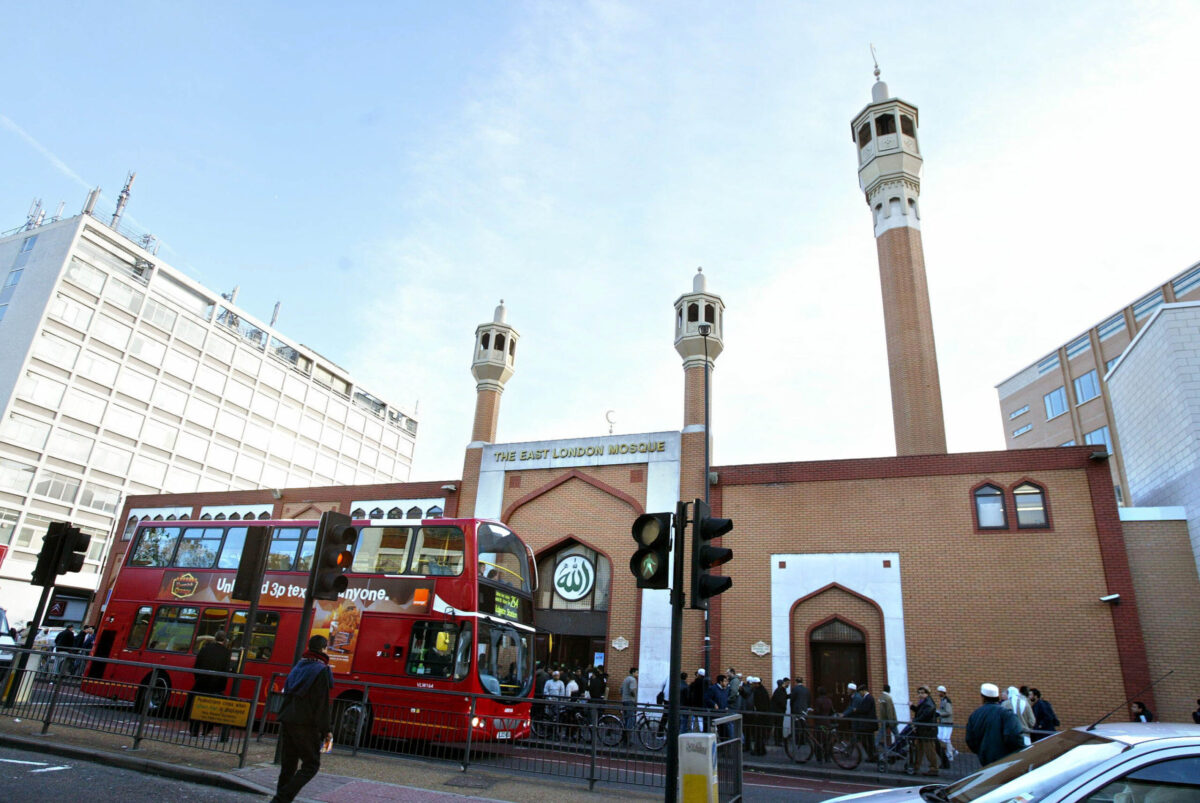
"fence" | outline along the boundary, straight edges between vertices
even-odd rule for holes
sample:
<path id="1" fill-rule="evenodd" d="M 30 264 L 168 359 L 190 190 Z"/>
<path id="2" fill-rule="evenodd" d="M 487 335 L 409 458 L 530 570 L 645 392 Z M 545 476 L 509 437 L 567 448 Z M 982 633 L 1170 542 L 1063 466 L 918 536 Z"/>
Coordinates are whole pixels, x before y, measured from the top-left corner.
<path id="1" fill-rule="evenodd" d="M 42 722 L 42 734 L 47 732 L 52 724 L 130 736 L 135 750 L 144 739 L 238 756 L 238 767 L 244 766 L 249 743 L 247 726 L 252 722 L 252 703 L 227 694 L 191 694 L 185 689 L 173 689 L 164 666 L 113 659 L 51 654 L 40 650 L 9 648 L 15 656 L 0 686 L 5 712 L 12 716 Z M 256 676 L 171 667 L 174 674 L 216 677 L 253 685 L 255 700 L 261 696 L 262 679 Z M 129 676 L 141 676 L 141 681 L 106 680 L 108 667 L 127 667 Z"/>

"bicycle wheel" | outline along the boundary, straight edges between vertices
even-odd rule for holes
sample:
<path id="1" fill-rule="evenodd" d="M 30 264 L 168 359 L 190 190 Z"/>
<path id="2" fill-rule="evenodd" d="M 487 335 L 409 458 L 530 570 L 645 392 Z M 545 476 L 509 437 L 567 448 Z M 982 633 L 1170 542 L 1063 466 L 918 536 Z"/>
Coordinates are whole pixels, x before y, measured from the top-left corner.
<path id="1" fill-rule="evenodd" d="M 789 758 L 796 763 L 805 763 L 810 760 L 813 754 L 812 745 L 806 733 L 802 732 L 797 739 L 790 737 L 786 739 L 784 743 L 785 751 Z"/>
<path id="2" fill-rule="evenodd" d="M 660 723 L 658 720 L 648 719 L 642 719 L 637 726 L 639 740 L 645 749 L 652 751 L 658 751 L 664 748 L 667 740 L 665 729 L 660 733 L 659 727 Z"/>
<path id="3" fill-rule="evenodd" d="M 843 769 L 853 769 L 858 766 L 862 758 L 861 748 L 857 743 L 845 738 L 839 738 L 832 745 L 832 756 L 835 763 Z"/>
<path id="4" fill-rule="evenodd" d="M 597 721 L 596 730 L 598 743 L 607 747 L 614 747 L 619 745 L 623 736 L 623 724 L 620 718 L 612 714 L 603 714 Z"/>

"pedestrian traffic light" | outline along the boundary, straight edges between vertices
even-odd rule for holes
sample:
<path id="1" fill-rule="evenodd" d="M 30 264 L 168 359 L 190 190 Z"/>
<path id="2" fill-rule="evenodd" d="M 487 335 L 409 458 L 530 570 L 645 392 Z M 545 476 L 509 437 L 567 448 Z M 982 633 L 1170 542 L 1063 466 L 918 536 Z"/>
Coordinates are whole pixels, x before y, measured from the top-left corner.
<path id="1" fill-rule="evenodd" d="M 638 588 L 665 589 L 669 587 L 669 563 L 671 547 L 672 513 L 648 513 L 638 516 L 632 527 L 632 535 L 638 546 L 630 561 L 630 568 L 637 581 Z"/>
<path id="2" fill-rule="evenodd" d="M 59 557 L 64 533 L 70 524 L 63 522 L 52 522 L 43 538 L 43 543 L 33 572 L 31 583 L 42 587 L 53 586 L 58 573 Z"/>
<path id="3" fill-rule="evenodd" d="M 317 559 L 313 567 L 312 595 L 313 599 L 334 600 L 346 589 L 349 582 L 344 573 L 350 568 L 353 558 L 353 549 L 358 536 L 350 517 L 333 511 L 326 511 L 321 518 L 318 532 Z"/>
<path id="4" fill-rule="evenodd" d="M 709 598 L 721 594 L 733 585 L 732 578 L 718 575 L 710 574 L 710 570 L 729 562 L 733 554 L 731 549 L 713 545 L 709 542 L 733 530 L 733 520 L 711 516 L 709 504 L 697 498 L 694 503 L 694 514 L 692 530 L 692 567 L 690 609 L 707 610 Z"/>
<path id="5" fill-rule="evenodd" d="M 77 572 L 82 570 L 91 539 L 91 535 L 81 532 L 78 528 L 68 524 L 63 532 L 56 569 L 58 574 Z"/>

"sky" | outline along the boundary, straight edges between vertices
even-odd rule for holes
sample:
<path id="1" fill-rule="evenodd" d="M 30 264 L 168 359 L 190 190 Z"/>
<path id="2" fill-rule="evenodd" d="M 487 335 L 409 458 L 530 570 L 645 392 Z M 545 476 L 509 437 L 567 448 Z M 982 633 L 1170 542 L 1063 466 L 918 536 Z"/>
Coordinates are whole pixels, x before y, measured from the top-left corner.
<path id="1" fill-rule="evenodd" d="M 1195 95 L 1200 5 L 1194 2 L 940 3 L 642 2 L 66 3 L 7 7 L 0 72 L 0 231 L 21 225 L 33 199 L 78 215 L 90 186 L 101 186 L 110 208 L 129 170 L 138 171 L 125 221 L 161 240 L 159 256 L 215 291 L 239 287 L 238 305 L 266 321 L 280 301 L 279 330 L 345 368 L 364 389 L 416 415 L 420 423 L 412 480 L 458 478 L 476 398 L 470 367 L 474 331 L 502 298 L 519 337 L 515 373 L 503 394 L 497 440 L 511 442 L 605 435 L 609 410 L 616 434 L 680 429 L 684 375 L 673 345 L 673 301 L 690 290 L 698 266 L 726 305 L 725 348 L 712 373 L 713 465 L 882 456 L 895 454 L 877 262 L 870 214 L 858 185 L 850 122 L 871 99 L 873 43 L 890 93 L 919 107 L 922 229 L 950 452 L 1003 449 L 996 384 L 1198 260 L 1194 143 L 1200 123 Z"/>

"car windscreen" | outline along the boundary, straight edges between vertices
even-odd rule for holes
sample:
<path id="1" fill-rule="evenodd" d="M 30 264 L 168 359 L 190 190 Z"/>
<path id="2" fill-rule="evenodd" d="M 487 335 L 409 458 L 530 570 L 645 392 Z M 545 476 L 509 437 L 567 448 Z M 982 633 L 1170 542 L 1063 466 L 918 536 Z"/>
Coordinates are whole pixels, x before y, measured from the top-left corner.
<path id="1" fill-rule="evenodd" d="M 1032 746 L 992 764 L 982 770 L 947 787 L 942 798 L 953 803 L 965 803 L 997 791 L 996 799 L 1038 800 L 1049 792 L 1057 789 L 1066 781 L 1077 776 L 1087 768 L 1104 761 L 1128 749 L 1128 745 L 1085 731 L 1070 730 L 1036 742 Z"/>

